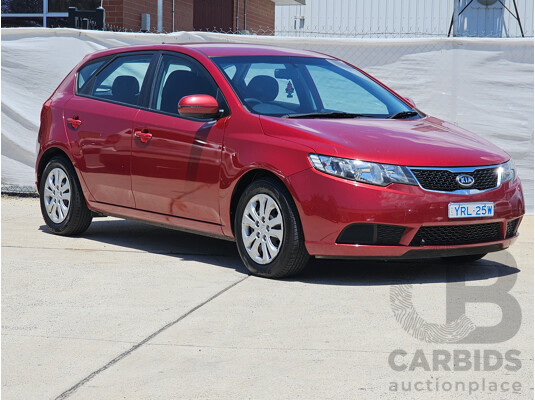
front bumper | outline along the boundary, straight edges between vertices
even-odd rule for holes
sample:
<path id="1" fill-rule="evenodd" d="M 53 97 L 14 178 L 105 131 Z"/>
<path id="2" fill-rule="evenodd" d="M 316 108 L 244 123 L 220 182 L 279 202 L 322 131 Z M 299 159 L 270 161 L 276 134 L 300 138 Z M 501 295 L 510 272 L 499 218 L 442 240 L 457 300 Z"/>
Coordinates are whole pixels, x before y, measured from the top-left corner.
<path id="1" fill-rule="evenodd" d="M 387 187 L 368 185 L 330 176 L 311 168 L 288 177 L 300 216 L 305 238 L 306 247 L 310 255 L 329 257 L 374 258 L 416 258 L 479 254 L 506 249 L 516 240 L 516 233 L 506 238 L 508 222 L 522 216 L 525 211 L 524 200 L 520 180 L 508 181 L 496 189 L 471 195 L 464 195 L 426 191 L 420 187 L 400 184 L 392 184 Z M 415 245 L 413 240 L 421 226 L 444 226 L 482 224 L 499 223 L 500 232 L 496 240 L 465 244 L 431 245 Z M 343 230 L 350 225 L 356 223 L 397 225 L 406 227 L 398 245 L 381 245 L 343 244 L 337 243 L 337 239 Z M 491 217 L 482 217 L 455 219 L 448 219 L 448 205 L 452 202 L 477 202 L 480 201 L 495 202 L 495 215 Z"/>

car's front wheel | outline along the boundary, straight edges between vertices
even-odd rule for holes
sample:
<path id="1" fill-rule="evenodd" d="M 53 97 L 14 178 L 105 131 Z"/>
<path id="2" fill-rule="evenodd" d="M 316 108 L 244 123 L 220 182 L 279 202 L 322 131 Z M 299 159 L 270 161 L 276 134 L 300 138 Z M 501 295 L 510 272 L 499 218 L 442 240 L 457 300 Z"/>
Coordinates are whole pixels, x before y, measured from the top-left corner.
<path id="1" fill-rule="evenodd" d="M 261 179 L 250 184 L 240 198 L 237 208 L 235 220 L 235 232 L 239 253 L 246 267 L 255 275 L 272 278 L 280 278 L 294 275 L 303 270 L 308 261 L 309 257 L 304 244 L 304 238 L 297 210 L 286 188 L 279 182 L 273 179 Z"/>
<path id="2" fill-rule="evenodd" d="M 49 162 L 43 171 L 39 186 L 40 201 L 42 214 L 45 221 L 50 230 L 54 233 L 62 235 L 75 235 L 84 232 L 89 226 L 92 220 L 92 214 L 87 206 L 79 183 L 74 169 L 68 160 L 62 157 L 54 157 Z"/>

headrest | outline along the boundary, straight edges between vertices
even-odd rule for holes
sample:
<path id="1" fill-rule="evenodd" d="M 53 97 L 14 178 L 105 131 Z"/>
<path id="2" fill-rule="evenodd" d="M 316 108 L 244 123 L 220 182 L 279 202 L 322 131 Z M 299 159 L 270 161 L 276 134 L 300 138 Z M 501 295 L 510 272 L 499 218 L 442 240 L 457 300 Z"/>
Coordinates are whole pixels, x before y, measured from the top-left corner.
<path id="1" fill-rule="evenodd" d="M 276 79 L 272 77 L 264 75 L 260 75 L 253 77 L 247 86 L 247 97 L 259 99 L 263 102 L 269 102 L 274 100 L 278 96 L 279 92 L 279 85 Z"/>

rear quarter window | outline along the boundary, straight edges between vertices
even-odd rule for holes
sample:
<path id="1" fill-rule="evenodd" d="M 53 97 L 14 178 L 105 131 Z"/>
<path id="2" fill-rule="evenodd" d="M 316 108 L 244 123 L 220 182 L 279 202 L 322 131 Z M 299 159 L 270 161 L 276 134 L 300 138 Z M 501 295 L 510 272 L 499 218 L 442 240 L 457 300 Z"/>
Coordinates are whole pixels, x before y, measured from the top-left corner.
<path id="1" fill-rule="evenodd" d="M 84 65 L 78 72 L 77 77 L 77 84 L 76 88 L 78 93 L 83 93 L 84 86 L 90 79 L 108 59 L 101 59 L 103 60 L 94 61 Z"/>
<path id="2" fill-rule="evenodd" d="M 83 66 L 77 73 L 76 94 L 102 100 L 116 102 L 134 106 L 138 105 L 140 98 L 142 88 L 150 65 L 153 57 L 153 53 L 132 53 L 120 54 L 114 57 L 107 57 Z"/>

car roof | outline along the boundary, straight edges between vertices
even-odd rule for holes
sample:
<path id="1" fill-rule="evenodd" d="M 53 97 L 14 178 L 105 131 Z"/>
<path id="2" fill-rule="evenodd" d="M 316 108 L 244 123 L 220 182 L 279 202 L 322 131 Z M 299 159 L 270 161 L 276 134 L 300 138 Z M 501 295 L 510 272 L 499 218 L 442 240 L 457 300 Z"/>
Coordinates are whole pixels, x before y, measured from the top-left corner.
<path id="1" fill-rule="evenodd" d="M 210 57 L 225 56 L 257 55 L 272 56 L 290 56 L 313 57 L 326 57 L 318 53 L 310 51 L 293 49 L 268 45 L 249 44 L 237 43 L 192 43 L 190 44 L 183 44 L 182 46 L 194 49 Z"/>
<path id="2" fill-rule="evenodd" d="M 265 45 L 235 43 L 217 42 L 219 43 L 203 42 L 201 43 L 166 43 L 150 45 L 137 45 L 120 47 L 102 50 L 91 54 L 86 57 L 85 61 L 106 55 L 137 51 L 149 51 L 160 50 L 175 51 L 188 50 L 203 54 L 208 57 L 231 56 L 244 56 L 248 55 L 271 56 L 287 56 L 306 57 L 325 58 L 329 56 L 310 51 L 293 49 L 281 47 Z"/>

